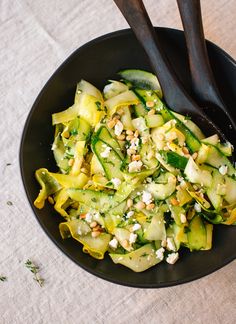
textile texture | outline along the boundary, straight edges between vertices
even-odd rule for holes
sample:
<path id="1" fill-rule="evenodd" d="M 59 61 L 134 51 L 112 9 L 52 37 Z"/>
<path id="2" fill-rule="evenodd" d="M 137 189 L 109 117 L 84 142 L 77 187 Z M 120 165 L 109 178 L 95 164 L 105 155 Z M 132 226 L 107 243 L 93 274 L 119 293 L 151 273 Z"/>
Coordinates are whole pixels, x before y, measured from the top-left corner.
<path id="1" fill-rule="evenodd" d="M 94 323 L 98 324 L 149 323 L 179 323 L 183 324 L 198 323 L 232 324 L 236 322 L 236 260 L 217 272 L 196 281 L 175 287 L 152 290 L 138 289 L 119 286 L 97 278 L 81 269 L 68 258 L 51 242 L 37 222 L 29 205 L 24 191 L 20 174 L 18 156 L 20 141 L 25 121 L 34 101 L 44 84 L 59 65 L 79 46 L 96 37 L 128 26 L 112 0 L 43 0 L 39 1 L 25 0 L 0 0 L 0 103 L 1 152 L 0 167 L 1 180 L 0 211 L 1 222 L 0 265 L 0 275 L 8 277 L 6 281 L 0 281 L 0 324 L 51 324 Z M 202 0 L 203 19 L 206 37 L 217 44 L 232 56 L 236 56 L 235 30 L 236 0 Z M 154 25 L 182 28 L 175 0 L 146 0 L 145 3 Z M 40 266 L 40 274 L 46 280 L 42 289 L 33 279 L 33 274 L 23 265 L 28 258 Z"/>

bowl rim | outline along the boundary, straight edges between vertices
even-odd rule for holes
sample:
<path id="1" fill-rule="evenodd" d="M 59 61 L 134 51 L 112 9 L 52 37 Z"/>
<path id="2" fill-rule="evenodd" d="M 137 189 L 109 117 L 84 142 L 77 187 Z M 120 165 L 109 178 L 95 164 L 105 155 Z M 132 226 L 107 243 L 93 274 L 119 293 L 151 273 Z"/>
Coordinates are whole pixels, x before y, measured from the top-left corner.
<path id="1" fill-rule="evenodd" d="M 207 276 L 216 271 L 222 268 L 231 262 L 236 259 L 236 254 L 227 258 L 217 266 L 205 269 L 197 274 L 188 276 L 187 278 L 165 282 L 150 283 L 131 283 L 125 280 L 125 278 L 121 280 L 111 278 L 111 277 L 99 272 L 84 265 L 74 257 L 70 255 L 70 253 L 64 250 L 60 244 L 49 231 L 47 227 L 41 221 L 31 200 L 29 189 L 28 189 L 24 172 L 24 158 L 23 149 L 27 131 L 30 123 L 31 118 L 40 100 L 51 81 L 64 67 L 66 65 L 81 51 L 92 45 L 94 45 L 102 41 L 116 37 L 122 37 L 126 35 L 132 34 L 132 30 L 129 28 L 114 31 L 95 38 L 85 43 L 72 52 L 57 68 L 50 77 L 38 94 L 28 114 L 23 127 L 19 149 L 19 158 L 20 172 L 27 200 L 36 219 L 44 231 L 50 239 L 57 247 L 64 254 L 77 265 L 84 270 L 93 275 L 114 284 L 117 284 L 123 286 L 135 288 L 165 288 L 187 283 Z M 212 47 L 234 65 L 236 65 L 236 61 L 224 50 L 214 43 L 206 39 L 206 43 Z M 171 32 L 183 34 L 183 30 L 165 27 L 155 27 L 156 30 L 167 30 Z"/>

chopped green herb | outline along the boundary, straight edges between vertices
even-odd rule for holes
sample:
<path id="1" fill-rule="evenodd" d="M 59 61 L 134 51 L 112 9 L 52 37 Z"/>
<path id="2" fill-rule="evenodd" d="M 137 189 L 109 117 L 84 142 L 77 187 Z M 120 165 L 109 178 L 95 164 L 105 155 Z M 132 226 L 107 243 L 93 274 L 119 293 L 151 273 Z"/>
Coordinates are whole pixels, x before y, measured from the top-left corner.
<path id="1" fill-rule="evenodd" d="M 149 255 L 145 252 L 139 257 L 145 257 Z"/>
<path id="2" fill-rule="evenodd" d="M 95 103 L 97 107 L 97 111 L 102 111 L 101 104 L 101 102 L 97 101 Z"/>
<path id="3" fill-rule="evenodd" d="M 70 131 L 70 134 L 74 136 L 78 134 L 78 133 L 77 129 L 74 129 Z"/>
<path id="4" fill-rule="evenodd" d="M 7 205 L 10 206 L 14 205 L 13 204 L 11 201 L 7 201 Z"/>
<path id="5" fill-rule="evenodd" d="M 44 281 L 45 280 L 41 278 L 38 273 L 39 269 L 39 267 L 35 265 L 32 261 L 28 259 L 25 263 L 25 266 L 34 274 L 34 278 L 33 278 L 40 286 L 41 288 L 43 285 Z"/>
<path id="6" fill-rule="evenodd" d="M 13 165 L 11 163 L 7 163 L 6 166 L 8 166 Z"/>
<path id="7" fill-rule="evenodd" d="M 94 202 L 97 202 L 97 199 L 94 197 L 90 199 Z"/>
<path id="8" fill-rule="evenodd" d="M 184 233 L 192 232 L 191 231 L 189 227 L 184 227 Z"/>
<path id="9" fill-rule="evenodd" d="M 8 278 L 4 276 L 0 276 L 0 281 L 6 281 L 7 279 Z"/>

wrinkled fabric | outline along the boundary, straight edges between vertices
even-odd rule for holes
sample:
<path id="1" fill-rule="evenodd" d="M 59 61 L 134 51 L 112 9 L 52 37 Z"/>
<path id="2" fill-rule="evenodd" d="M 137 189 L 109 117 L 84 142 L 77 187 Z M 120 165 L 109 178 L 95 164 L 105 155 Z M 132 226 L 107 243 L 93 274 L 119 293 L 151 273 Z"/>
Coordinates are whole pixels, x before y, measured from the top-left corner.
<path id="1" fill-rule="evenodd" d="M 85 323 L 107 324 L 140 323 L 144 324 L 179 323 L 183 324 L 214 323 L 234 324 L 236 317 L 236 260 L 222 269 L 206 277 L 184 285 L 156 290 L 137 289 L 119 286 L 97 278 L 81 269 L 68 258 L 51 242 L 37 222 L 27 201 L 20 176 L 18 156 L 21 135 L 26 118 L 35 99 L 42 87 L 54 71 L 75 49 L 93 38 L 118 29 L 126 28 L 127 24 L 114 4 L 112 0 L 43 0 L 39 1 L 25 0 L 0 0 L 0 104 L 1 151 L 0 168 L 1 179 L 0 212 L 1 225 L 0 244 L 0 275 L 8 276 L 6 282 L 0 282 L 0 324 L 64 324 Z M 206 37 L 225 49 L 232 56 L 236 57 L 235 29 L 236 0 L 202 0 L 202 7 Z M 175 0 L 146 0 L 145 3 L 155 25 L 181 28 L 180 21 Z M 32 274 L 23 264 L 29 258 L 41 267 L 40 275 L 46 280 L 44 285 L 41 289 L 33 279 Z"/>

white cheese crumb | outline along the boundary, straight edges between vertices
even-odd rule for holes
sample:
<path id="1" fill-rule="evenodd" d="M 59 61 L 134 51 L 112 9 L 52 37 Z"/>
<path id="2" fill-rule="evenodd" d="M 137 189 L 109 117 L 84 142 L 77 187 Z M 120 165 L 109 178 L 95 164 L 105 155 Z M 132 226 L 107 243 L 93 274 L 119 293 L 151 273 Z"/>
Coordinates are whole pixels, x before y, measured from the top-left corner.
<path id="1" fill-rule="evenodd" d="M 109 156 L 111 149 L 111 147 L 107 146 L 106 146 L 104 151 L 102 152 L 101 153 L 101 157 L 106 158 Z"/>
<path id="2" fill-rule="evenodd" d="M 129 239 L 129 243 L 131 244 L 135 243 L 135 242 L 137 238 L 137 234 L 131 233 Z"/>
<path id="3" fill-rule="evenodd" d="M 113 178 L 110 180 L 113 184 L 115 189 L 116 189 L 120 186 L 121 182 L 122 181 L 118 178 Z"/>
<path id="4" fill-rule="evenodd" d="M 89 224 L 92 220 L 92 214 L 90 213 L 86 213 L 85 219 Z"/>
<path id="5" fill-rule="evenodd" d="M 132 230 L 133 231 L 139 230 L 141 227 L 141 225 L 137 223 L 133 225 Z"/>
<path id="6" fill-rule="evenodd" d="M 161 262 L 164 258 L 164 255 L 165 249 L 162 247 L 160 248 L 156 251 L 156 256 Z"/>
<path id="7" fill-rule="evenodd" d="M 147 191 L 143 191 L 142 197 L 142 201 L 146 204 L 148 205 L 149 204 L 152 202 L 152 194 Z"/>
<path id="8" fill-rule="evenodd" d="M 174 244 L 173 238 L 167 238 L 167 248 L 168 250 L 175 251 L 176 249 L 175 242 Z"/>
<path id="9" fill-rule="evenodd" d="M 187 219 L 185 215 L 186 214 L 182 214 L 181 212 L 180 217 L 181 224 L 182 223 L 186 223 Z"/>
<path id="10" fill-rule="evenodd" d="M 122 122 L 118 120 L 115 126 L 115 128 L 114 132 L 116 136 L 120 136 L 122 132 L 124 127 L 123 126 Z"/>
<path id="11" fill-rule="evenodd" d="M 129 172 L 136 172 L 140 171 L 141 168 L 143 164 L 142 161 L 138 160 L 140 161 L 134 161 L 130 163 L 129 164 Z"/>
<path id="12" fill-rule="evenodd" d="M 177 259 L 178 261 L 179 256 L 178 252 L 174 253 L 169 254 L 167 258 L 166 257 L 166 262 L 170 264 L 172 264 L 176 263 Z"/>
<path id="13" fill-rule="evenodd" d="M 226 165 L 222 165 L 221 167 L 220 165 L 219 171 L 222 175 L 226 175 L 228 170 L 228 167 Z"/>
<path id="14" fill-rule="evenodd" d="M 133 216 L 134 215 L 134 211 L 129 211 L 126 216 L 126 218 L 129 218 Z"/>
<path id="15" fill-rule="evenodd" d="M 118 245 L 118 240 L 115 238 L 114 238 L 109 242 L 109 246 L 114 249 L 116 249 Z"/>
<path id="16" fill-rule="evenodd" d="M 201 205 L 197 203 L 195 203 L 194 206 L 195 211 L 200 213 L 201 211 Z"/>

